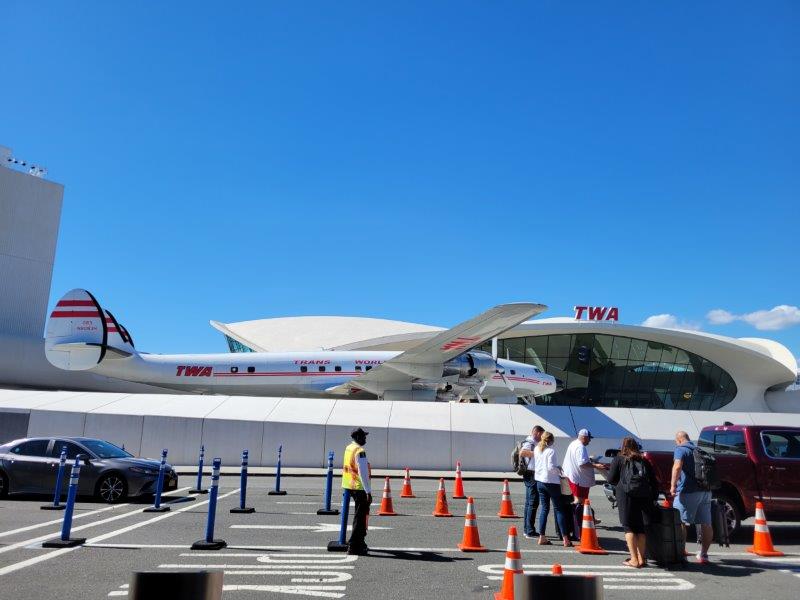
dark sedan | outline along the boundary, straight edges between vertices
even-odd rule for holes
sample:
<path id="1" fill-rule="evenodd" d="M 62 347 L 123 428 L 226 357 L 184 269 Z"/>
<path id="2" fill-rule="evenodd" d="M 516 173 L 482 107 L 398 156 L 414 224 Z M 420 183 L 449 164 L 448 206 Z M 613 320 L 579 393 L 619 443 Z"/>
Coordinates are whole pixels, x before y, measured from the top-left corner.
<path id="1" fill-rule="evenodd" d="M 156 484 L 160 461 L 135 457 L 123 449 L 103 440 L 79 437 L 41 437 L 15 440 L 0 446 L 0 498 L 12 493 L 53 493 L 62 447 L 66 447 L 67 462 L 62 483 L 62 490 L 65 494 L 68 487 L 70 470 L 75 458 L 80 455 L 82 459 L 78 491 L 79 495 L 90 495 L 109 503 L 117 503 L 131 497 L 155 493 Z M 164 492 L 177 489 L 177 475 L 170 465 L 166 465 L 164 480 Z"/>

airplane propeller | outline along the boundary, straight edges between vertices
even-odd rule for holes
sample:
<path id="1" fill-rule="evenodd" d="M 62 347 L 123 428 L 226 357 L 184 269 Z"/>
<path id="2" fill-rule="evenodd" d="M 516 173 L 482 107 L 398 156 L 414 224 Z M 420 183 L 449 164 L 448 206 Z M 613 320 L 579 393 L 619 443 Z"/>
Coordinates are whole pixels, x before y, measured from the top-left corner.
<path id="1" fill-rule="evenodd" d="M 495 362 L 497 375 L 498 373 L 506 386 L 510 391 L 514 391 L 514 387 L 512 383 L 507 379 L 505 374 L 505 370 L 497 364 L 498 356 L 498 342 L 497 337 L 493 337 L 491 345 L 492 357 Z M 486 385 L 485 379 L 480 389 L 481 393 Z"/>

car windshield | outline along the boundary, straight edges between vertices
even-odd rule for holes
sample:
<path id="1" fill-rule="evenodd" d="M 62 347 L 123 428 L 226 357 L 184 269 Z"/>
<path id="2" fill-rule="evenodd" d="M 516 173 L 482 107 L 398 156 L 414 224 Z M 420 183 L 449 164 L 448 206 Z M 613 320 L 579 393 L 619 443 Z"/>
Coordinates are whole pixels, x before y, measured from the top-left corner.
<path id="1" fill-rule="evenodd" d="M 121 458 L 132 457 L 133 455 L 122 449 L 108 442 L 100 440 L 81 440 L 81 443 L 98 457 L 103 459 L 112 458 Z"/>

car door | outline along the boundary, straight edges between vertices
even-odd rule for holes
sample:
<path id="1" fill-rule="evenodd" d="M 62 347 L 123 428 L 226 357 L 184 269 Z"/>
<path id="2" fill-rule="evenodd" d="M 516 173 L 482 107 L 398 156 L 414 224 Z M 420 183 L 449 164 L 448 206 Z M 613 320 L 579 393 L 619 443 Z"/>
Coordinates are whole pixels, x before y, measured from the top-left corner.
<path id="1" fill-rule="evenodd" d="M 62 493 L 66 493 L 68 489 L 71 471 L 75 459 L 79 454 L 90 456 L 86 450 L 77 444 L 71 441 L 62 439 L 56 439 L 49 452 L 50 458 L 50 464 L 52 475 L 52 487 L 54 488 L 58 468 L 60 461 L 60 455 L 62 447 L 66 447 L 66 462 L 61 485 Z M 85 465 L 81 462 L 81 471 L 79 479 L 79 491 L 84 494 L 85 482 L 92 478 Z"/>
<path id="2" fill-rule="evenodd" d="M 41 493 L 48 491 L 53 492 L 54 480 L 50 482 L 49 473 L 50 469 L 48 451 L 51 441 L 50 439 L 33 439 L 21 443 L 11 449 L 9 453 L 9 466 L 10 488 L 16 492 Z"/>
<path id="3" fill-rule="evenodd" d="M 763 495 L 767 501 L 766 511 L 769 517 L 770 512 L 779 513 L 800 514 L 800 430 L 791 430 L 771 429 L 762 431 L 760 435 L 762 446 L 767 458 L 766 468 L 768 475 L 768 483 Z"/>

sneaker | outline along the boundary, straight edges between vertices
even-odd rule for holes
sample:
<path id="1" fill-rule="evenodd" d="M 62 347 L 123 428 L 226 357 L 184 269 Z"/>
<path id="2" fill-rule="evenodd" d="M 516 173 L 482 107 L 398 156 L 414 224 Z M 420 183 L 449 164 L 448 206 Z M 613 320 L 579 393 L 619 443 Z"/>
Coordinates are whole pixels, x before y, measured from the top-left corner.
<path id="1" fill-rule="evenodd" d="M 525 539 L 536 539 L 538 538 L 538 534 L 536 533 L 532 534 L 524 533 L 523 535 Z"/>
<path id="2" fill-rule="evenodd" d="M 710 562 L 707 554 L 703 554 L 702 552 L 698 552 L 696 555 L 696 560 L 698 564 L 709 564 Z"/>

